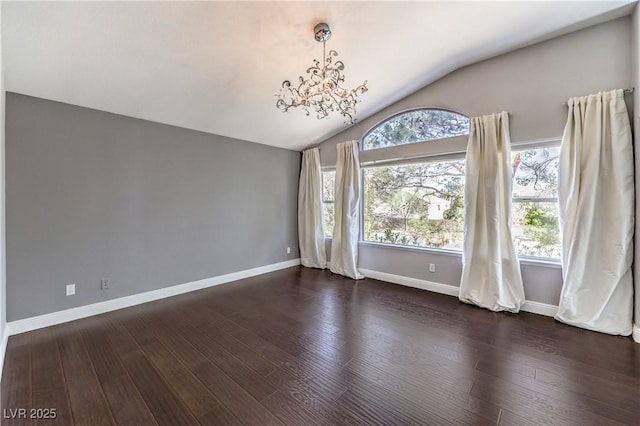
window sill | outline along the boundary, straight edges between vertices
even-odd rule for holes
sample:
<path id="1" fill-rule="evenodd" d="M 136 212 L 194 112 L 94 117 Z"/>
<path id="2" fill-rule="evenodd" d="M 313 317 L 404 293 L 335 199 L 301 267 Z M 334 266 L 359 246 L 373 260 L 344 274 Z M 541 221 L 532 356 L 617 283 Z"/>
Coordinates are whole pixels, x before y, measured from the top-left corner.
<path id="1" fill-rule="evenodd" d="M 561 269 L 562 267 L 560 260 L 529 257 L 524 257 L 519 259 L 521 265 L 546 267 Z"/>
<path id="2" fill-rule="evenodd" d="M 359 246 L 375 247 L 380 248 L 385 248 L 422 253 L 430 253 L 440 255 L 450 256 L 462 258 L 462 251 L 457 251 L 444 249 L 421 247 L 402 246 L 389 244 L 365 241 L 360 241 Z M 562 267 L 559 260 L 548 259 L 529 257 L 519 258 L 519 263 L 522 265 L 555 268 L 561 269 Z"/>
<path id="3" fill-rule="evenodd" d="M 462 258 L 462 252 L 453 250 L 435 248 L 429 247 L 425 247 L 405 246 L 383 243 L 367 241 L 359 241 L 359 245 L 366 246 L 387 248 L 408 251 L 424 253 L 432 253 L 442 255 L 452 256 Z"/>

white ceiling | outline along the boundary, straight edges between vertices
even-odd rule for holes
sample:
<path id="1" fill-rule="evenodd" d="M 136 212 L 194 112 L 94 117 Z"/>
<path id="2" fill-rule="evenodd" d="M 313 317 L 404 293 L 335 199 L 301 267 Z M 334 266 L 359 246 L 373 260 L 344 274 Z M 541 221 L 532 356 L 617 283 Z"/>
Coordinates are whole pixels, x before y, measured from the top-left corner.
<path id="1" fill-rule="evenodd" d="M 330 24 L 334 35 L 326 47 L 337 50 L 345 65 L 346 87 L 353 87 L 368 79 L 369 90 L 358 105 L 358 118 L 366 117 L 460 67 L 533 43 L 632 12 L 634 1 L 553 2 L 237 2 L 2 2 L 2 41 L 6 90 L 124 115 L 295 150 L 315 144 L 346 128 L 340 115 L 322 121 L 298 111 L 283 113 L 276 109 L 274 95 L 285 78 L 294 81 L 322 52 L 322 45 L 313 40 L 312 28 L 321 20 Z"/>

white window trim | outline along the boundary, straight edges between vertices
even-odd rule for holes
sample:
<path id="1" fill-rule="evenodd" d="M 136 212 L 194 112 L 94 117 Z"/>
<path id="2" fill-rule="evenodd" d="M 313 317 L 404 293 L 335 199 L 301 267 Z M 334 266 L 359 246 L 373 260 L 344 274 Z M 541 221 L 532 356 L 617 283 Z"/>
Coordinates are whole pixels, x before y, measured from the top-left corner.
<path id="1" fill-rule="evenodd" d="M 366 149 L 364 147 L 364 139 L 375 129 L 382 124 L 394 118 L 411 112 L 429 110 L 436 110 L 454 113 L 467 118 L 470 122 L 472 117 L 462 112 L 445 107 L 435 106 L 429 106 L 425 107 L 416 107 L 405 109 L 389 115 L 378 121 L 366 130 L 359 141 L 360 154 L 367 152 L 390 148 L 411 145 L 427 143 L 461 137 L 468 139 L 468 133 L 465 135 L 460 135 L 437 139 L 427 140 L 429 141 L 413 142 L 385 147 Z"/>
<path id="2" fill-rule="evenodd" d="M 559 148 L 561 144 L 561 140 L 560 136 L 555 138 L 550 138 L 530 141 L 516 142 L 511 144 L 512 152 L 522 151 L 546 148 Z M 535 265 L 543 264 L 562 268 L 561 267 L 561 258 L 541 257 L 517 255 L 521 263 Z M 513 198 L 512 196 L 512 203 L 523 203 L 527 202 L 544 203 L 558 203 L 558 197 L 521 197 Z"/>
<path id="3" fill-rule="evenodd" d="M 369 241 L 363 240 L 364 232 L 364 205 L 366 195 L 363 188 L 364 178 L 364 173 L 366 168 L 384 167 L 417 163 L 431 163 L 451 161 L 465 158 L 465 152 L 444 152 L 446 153 L 418 156 L 411 156 L 408 160 L 400 159 L 395 159 L 388 162 L 376 162 L 370 163 L 365 166 L 361 166 L 361 175 L 360 180 L 362 199 L 360 205 L 360 239 L 359 244 L 372 245 L 422 251 L 427 251 L 436 252 L 440 254 L 458 254 L 462 255 L 462 251 L 432 247 L 407 246 Z M 450 138 L 446 138 L 424 142 L 427 143 L 445 140 Z"/>
<path id="4" fill-rule="evenodd" d="M 337 171 L 335 166 L 332 167 L 321 167 L 321 181 L 323 189 L 324 189 L 324 183 L 323 178 L 324 180 L 324 176 L 323 174 L 327 172 L 333 172 Z M 323 207 L 323 223 L 324 221 L 324 205 L 327 204 L 334 204 L 335 207 L 335 193 L 334 194 L 334 201 L 329 202 L 325 202 L 324 199 L 324 190 L 323 191 L 322 196 L 321 203 Z M 324 239 L 332 239 L 332 235 L 327 235 L 327 232 L 325 228 L 325 232 Z M 334 209 L 334 215 L 335 213 L 335 208 Z"/>
<path id="5" fill-rule="evenodd" d="M 362 198 L 360 205 L 360 238 L 359 245 L 370 246 L 375 246 L 426 253 L 427 252 L 446 255 L 462 257 L 462 251 L 442 249 L 433 247 L 424 247 L 406 246 L 367 241 L 363 240 L 364 232 L 364 209 L 365 197 L 363 185 L 364 181 L 364 170 L 367 168 L 417 163 L 448 161 L 466 157 L 466 144 L 465 150 L 461 151 L 458 146 L 460 142 L 458 142 L 453 150 L 435 152 L 412 156 L 384 159 L 370 160 L 361 164 L 361 177 L 360 181 Z M 561 137 L 554 137 L 534 140 L 511 142 L 511 151 L 520 151 L 544 148 L 559 147 L 561 143 Z M 542 265 L 555 268 L 561 268 L 561 259 L 547 258 L 518 255 L 519 263 L 525 265 Z M 400 147 L 424 144 L 440 145 L 440 143 L 460 139 L 468 140 L 468 136 L 458 136 L 446 138 L 363 151 L 362 146 L 364 135 L 360 141 L 360 153 L 381 151 L 394 149 Z M 534 202 L 543 202 L 547 199 L 531 197 Z M 557 198 L 550 198 L 548 202 L 557 202 Z M 367 131 L 366 135 L 386 118 Z M 519 198 L 516 202 L 523 202 L 524 198 Z M 399 114 L 393 114 L 390 118 Z M 326 171 L 331 171 L 328 167 Z"/>

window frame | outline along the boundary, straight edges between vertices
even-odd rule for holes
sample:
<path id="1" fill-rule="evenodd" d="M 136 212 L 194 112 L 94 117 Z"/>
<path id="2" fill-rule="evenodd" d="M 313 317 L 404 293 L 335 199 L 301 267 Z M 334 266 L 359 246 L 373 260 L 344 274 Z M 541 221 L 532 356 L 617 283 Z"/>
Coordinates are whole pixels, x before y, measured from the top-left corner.
<path id="1" fill-rule="evenodd" d="M 416 111 L 433 110 L 450 112 L 467 118 L 470 122 L 472 117 L 456 109 L 434 106 L 423 106 L 405 109 L 391 114 L 376 122 L 363 133 L 359 140 L 360 168 L 360 186 L 362 197 L 359 207 L 360 215 L 360 221 L 359 225 L 360 233 L 359 244 L 425 252 L 433 252 L 447 255 L 462 256 L 462 251 L 444 248 L 430 247 L 407 246 L 368 241 L 364 240 L 364 211 L 365 207 L 364 178 L 365 169 L 371 167 L 389 166 L 433 162 L 442 162 L 466 158 L 466 150 L 468 143 L 469 133 L 461 135 L 449 136 L 442 138 L 369 149 L 364 149 L 364 139 L 375 129 L 387 121 L 399 116 Z M 405 151 L 413 151 L 408 156 Z"/>
<path id="2" fill-rule="evenodd" d="M 445 153 L 419 156 L 402 159 L 391 159 L 388 161 L 373 161 L 361 166 L 361 171 L 360 182 L 362 198 L 359 208 L 360 210 L 360 235 L 359 244 L 397 248 L 411 250 L 434 252 L 441 254 L 449 254 L 462 256 L 462 250 L 433 247 L 410 246 L 372 241 L 364 240 L 365 226 L 364 210 L 365 210 L 366 195 L 364 189 L 365 169 L 369 168 L 391 166 L 398 166 L 414 164 L 435 163 L 465 159 L 467 152 L 447 152 Z M 418 142 L 421 143 L 428 143 L 437 140 Z M 448 139 L 450 138 L 437 139 L 440 140 Z"/>
<path id="3" fill-rule="evenodd" d="M 335 181 L 335 176 L 336 166 L 331 166 L 329 167 L 321 167 L 321 185 L 323 189 L 322 193 L 321 202 L 322 206 L 323 224 L 325 219 L 324 217 L 325 209 L 325 204 L 332 204 L 335 206 L 335 185 L 334 188 L 333 201 L 329 202 L 325 202 L 324 197 L 324 174 L 328 172 L 334 172 L 334 183 Z M 326 229 L 324 229 L 324 239 L 332 239 L 332 235 L 328 235 Z M 334 216 L 335 214 L 335 207 L 334 208 Z M 335 215 L 334 218 L 335 221 Z"/>
<path id="4" fill-rule="evenodd" d="M 444 161 L 465 158 L 469 134 L 424 141 L 364 150 L 364 138 L 374 129 L 386 121 L 399 115 L 418 110 L 425 110 L 432 109 L 448 111 L 462 115 L 472 120 L 470 116 L 458 110 L 441 107 L 416 107 L 403 110 L 389 115 L 373 124 L 359 139 L 359 148 L 361 173 L 359 182 L 362 196 L 359 204 L 360 218 L 360 234 L 359 245 L 417 252 L 451 256 L 462 258 L 462 251 L 432 247 L 407 246 L 368 241 L 364 241 L 364 207 L 365 203 L 364 184 L 364 176 L 365 168 L 374 166 L 391 165 Z M 512 152 L 545 148 L 559 147 L 561 143 L 561 136 L 549 138 L 512 142 L 510 146 Z M 561 268 L 561 259 L 518 255 L 518 260 L 521 265 L 536 266 L 542 266 L 552 268 Z M 335 166 L 321 167 L 321 172 L 336 171 Z M 406 155 L 407 147 L 411 147 L 408 151 L 416 151 L 416 154 Z M 541 198 L 533 197 L 531 201 L 544 202 Z M 551 198 L 546 202 L 558 202 L 557 198 Z M 332 239 L 332 236 L 325 235 L 325 239 Z M 524 202 L 524 198 L 519 198 L 520 202 Z"/>
<path id="5" fill-rule="evenodd" d="M 463 253 L 458 250 L 430 247 L 407 246 L 368 241 L 364 241 L 364 210 L 365 206 L 364 179 L 365 168 L 386 165 L 398 165 L 418 163 L 444 161 L 465 158 L 469 134 L 379 148 L 364 150 L 364 138 L 374 129 L 389 119 L 405 113 L 417 110 L 433 109 L 449 111 L 471 118 L 465 114 L 453 109 L 437 107 L 418 107 L 408 109 L 392 114 L 377 122 L 367 130 L 359 140 L 361 174 L 360 183 L 362 198 L 359 206 L 360 212 L 360 234 L 359 245 L 423 252 L 462 257 Z M 510 148 L 512 152 L 545 148 L 552 148 L 561 146 L 561 136 L 541 139 L 511 142 Z M 525 265 L 538 266 L 542 265 L 554 268 L 561 268 L 561 259 L 530 256 L 517 255 L 519 263 Z M 423 152 L 416 155 L 392 155 L 386 156 L 382 153 L 396 154 L 406 146 L 414 147 Z M 532 197 L 535 202 L 545 202 L 540 198 Z M 550 198 L 548 202 L 558 202 L 558 198 Z M 452 149 L 441 149 L 448 145 Z M 524 198 L 519 198 L 519 202 L 523 202 Z M 419 149 L 423 147 L 427 149 Z"/>
<path id="6" fill-rule="evenodd" d="M 364 141 L 367 136 L 382 124 L 396 117 L 417 111 L 435 110 L 453 113 L 465 117 L 469 120 L 469 126 L 472 117 L 471 117 L 464 113 L 454 109 L 436 106 L 428 106 L 426 107 L 414 107 L 406 109 L 393 113 L 378 121 L 364 132 L 359 141 L 359 148 L 361 153 L 396 147 L 427 143 L 446 140 L 459 137 L 465 137 L 467 140 L 469 133 L 461 135 L 453 135 L 442 138 L 432 139 L 401 144 L 375 148 L 365 149 L 364 145 Z"/>
<path id="7" fill-rule="evenodd" d="M 562 139 L 559 137 L 551 138 L 528 141 L 516 142 L 511 142 L 511 153 L 521 151 L 533 150 L 547 148 L 560 148 Z M 516 254 L 519 260 L 527 263 L 553 265 L 561 265 L 561 258 L 542 257 L 521 255 L 517 253 Z M 559 203 L 558 197 L 517 197 L 517 201 L 512 195 L 512 215 L 513 213 L 513 205 L 516 203 L 523 203 L 530 202 L 545 203 L 543 202 L 552 203 Z"/>

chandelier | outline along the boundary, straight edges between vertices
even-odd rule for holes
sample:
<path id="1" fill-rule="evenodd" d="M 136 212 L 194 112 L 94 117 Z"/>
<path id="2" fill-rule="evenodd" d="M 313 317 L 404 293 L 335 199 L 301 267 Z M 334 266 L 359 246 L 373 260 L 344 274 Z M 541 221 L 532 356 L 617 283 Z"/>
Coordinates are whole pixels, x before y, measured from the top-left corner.
<path id="1" fill-rule="evenodd" d="M 276 107 L 283 112 L 295 107 L 301 107 L 308 117 L 312 109 L 316 114 L 318 119 L 328 118 L 330 112 L 339 112 L 345 119 L 347 124 L 355 123 L 357 96 L 364 93 L 368 90 L 366 86 L 367 81 L 354 89 L 349 90 L 341 86 L 345 78 L 341 72 L 345 69 L 342 61 L 333 61 L 339 54 L 334 50 L 330 50 L 327 57 L 325 43 L 331 36 L 331 31 L 327 23 L 319 23 L 314 27 L 315 40 L 323 43 L 323 58 L 322 63 L 314 59 L 314 65 L 307 69 L 308 78 L 299 77 L 299 84 L 295 88 L 288 79 L 283 82 L 280 92 L 276 94 Z"/>

